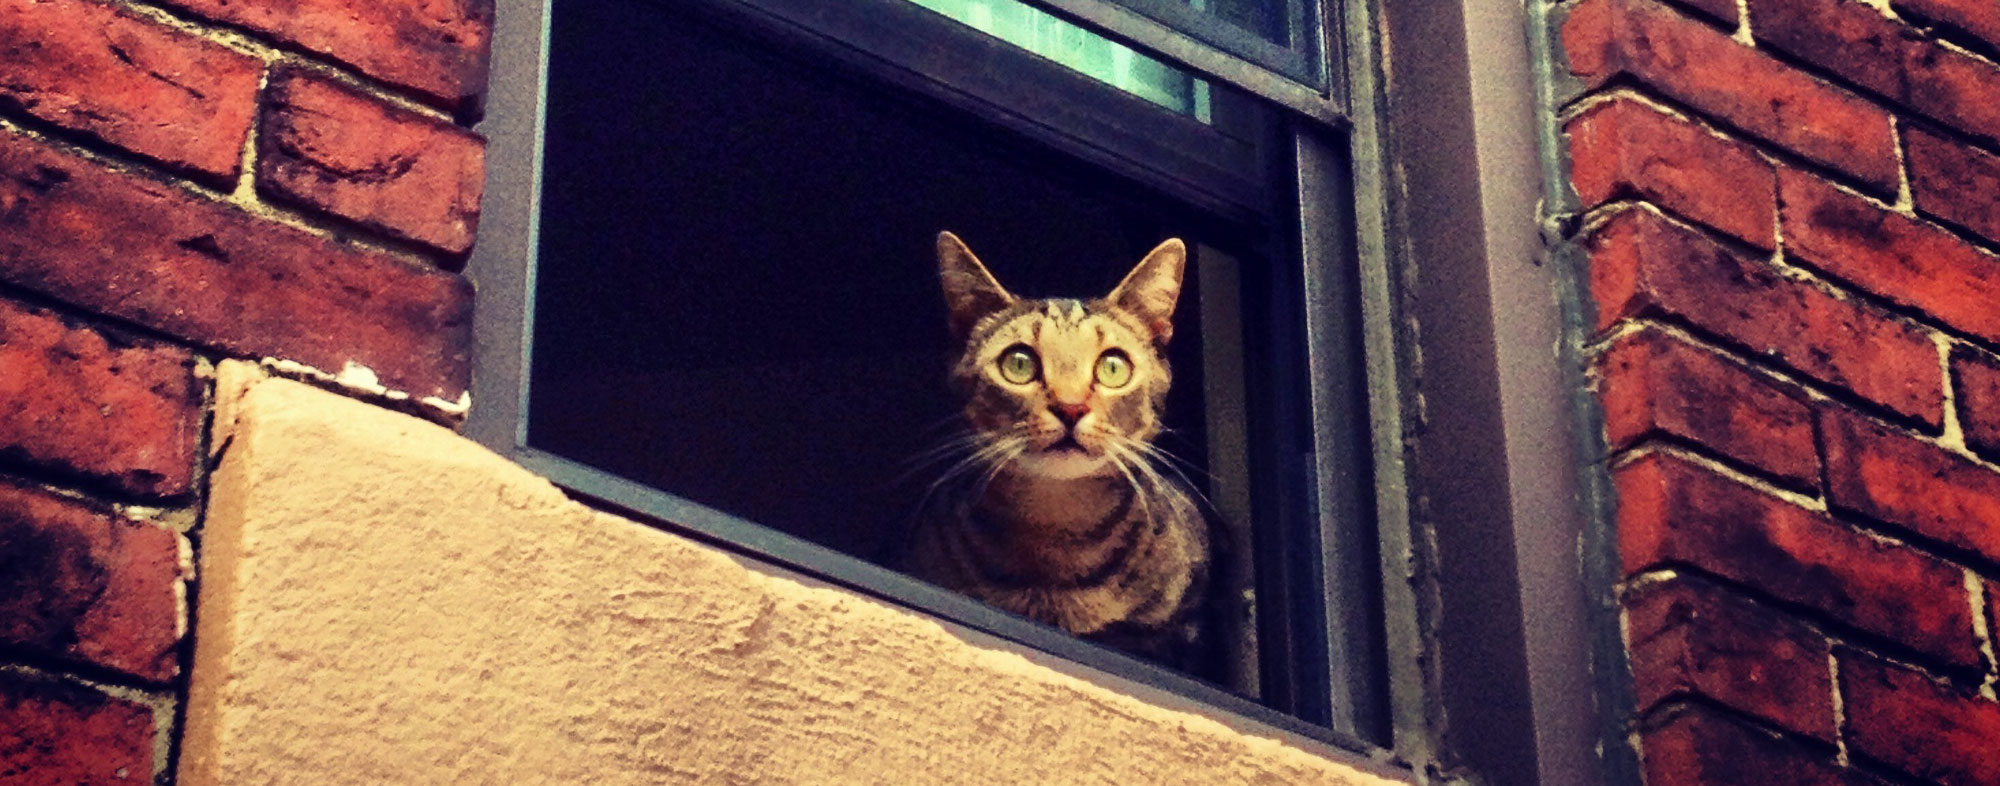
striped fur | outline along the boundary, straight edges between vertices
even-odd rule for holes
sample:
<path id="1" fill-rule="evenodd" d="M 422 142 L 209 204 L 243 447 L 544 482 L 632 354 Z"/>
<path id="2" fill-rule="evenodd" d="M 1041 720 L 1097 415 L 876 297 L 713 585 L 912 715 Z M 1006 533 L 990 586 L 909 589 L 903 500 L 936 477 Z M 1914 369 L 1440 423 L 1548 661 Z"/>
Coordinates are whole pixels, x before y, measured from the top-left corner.
<path id="1" fill-rule="evenodd" d="M 951 371 L 951 382 L 963 399 L 966 434 L 945 449 L 959 459 L 931 490 L 909 544 L 908 567 L 913 574 L 1012 612 L 1172 665 L 1183 666 L 1194 657 L 1207 588 L 1209 557 L 1208 525 L 1190 492 L 1170 479 L 1163 455 L 1152 443 L 1172 375 L 1163 355 L 1186 258 L 1182 242 L 1171 239 L 1150 253 L 1110 295 L 1096 300 L 1024 300 L 1007 293 L 955 236 L 939 236 L 940 272 L 955 334 L 965 347 Z M 1025 350 L 1037 361 L 1033 379 L 1009 378 L 1005 355 Z M 1127 376 L 1100 374 L 1099 367 L 1111 353 L 1127 359 Z"/>

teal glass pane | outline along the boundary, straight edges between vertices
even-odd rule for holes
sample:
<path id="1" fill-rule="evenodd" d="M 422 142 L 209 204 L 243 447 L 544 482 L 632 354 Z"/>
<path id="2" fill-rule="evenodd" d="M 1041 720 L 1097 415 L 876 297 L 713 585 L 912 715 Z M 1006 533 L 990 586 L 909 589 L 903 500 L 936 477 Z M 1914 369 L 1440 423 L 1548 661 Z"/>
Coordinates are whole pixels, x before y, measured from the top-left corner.
<path id="1" fill-rule="evenodd" d="M 1210 88 L 1208 82 L 1035 8 L 1014 0 L 907 0 L 1054 62 L 1088 77 L 1204 123 L 1211 123 Z"/>

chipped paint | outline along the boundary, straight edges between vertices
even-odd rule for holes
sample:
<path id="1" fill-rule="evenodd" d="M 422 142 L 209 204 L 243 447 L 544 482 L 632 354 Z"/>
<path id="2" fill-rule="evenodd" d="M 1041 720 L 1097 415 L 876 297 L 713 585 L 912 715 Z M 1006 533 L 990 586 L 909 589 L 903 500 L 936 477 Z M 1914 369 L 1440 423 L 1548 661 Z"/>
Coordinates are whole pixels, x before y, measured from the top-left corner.
<path id="1" fill-rule="evenodd" d="M 416 397 L 405 391 L 393 389 L 381 384 L 379 375 L 368 366 L 348 360 L 338 373 L 331 373 L 298 361 L 269 357 L 258 360 L 259 367 L 275 375 L 332 387 L 349 394 L 403 408 L 414 405 L 430 414 L 440 416 L 452 422 L 458 421 L 470 410 L 472 399 L 469 391 L 462 391 L 455 401 L 435 396 Z"/>

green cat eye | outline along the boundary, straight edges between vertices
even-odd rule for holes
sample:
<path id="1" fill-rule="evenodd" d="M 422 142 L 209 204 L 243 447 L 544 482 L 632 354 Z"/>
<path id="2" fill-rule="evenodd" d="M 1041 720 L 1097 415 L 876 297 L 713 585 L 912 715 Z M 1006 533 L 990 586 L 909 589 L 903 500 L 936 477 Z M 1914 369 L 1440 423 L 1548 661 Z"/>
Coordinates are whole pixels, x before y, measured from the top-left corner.
<path id="1" fill-rule="evenodd" d="M 1002 352 L 998 360 L 998 364 L 1002 377 L 1011 383 L 1024 384 L 1032 381 L 1039 375 L 1039 363 L 1035 353 L 1024 345 L 1015 345 Z"/>
<path id="2" fill-rule="evenodd" d="M 1102 354 L 1098 360 L 1094 372 L 1097 382 L 1104 387 L 1113 389 L 1122 387 L 1131 381 L 1133 368 L 1129 359 L 1122 351 L 1111 350 Z"/>

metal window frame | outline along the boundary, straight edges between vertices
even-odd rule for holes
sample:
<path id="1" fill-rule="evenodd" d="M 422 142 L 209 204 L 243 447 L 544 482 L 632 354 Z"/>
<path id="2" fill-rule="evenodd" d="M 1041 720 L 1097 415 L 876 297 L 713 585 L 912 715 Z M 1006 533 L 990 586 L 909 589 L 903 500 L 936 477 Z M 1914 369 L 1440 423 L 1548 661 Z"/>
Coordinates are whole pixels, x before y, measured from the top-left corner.
<path id="1" fill-rule="evenodd" d="M 1510 121 L 1480 126 L 1478 116 L 1507 114 L 1506 107 L 1448 105 L 1475 116 L 1471 127 L 1440 136 L 1427 114 L 1399 109 L 1388 87 L 1427 77 L 1449 86 L 1475 81 L 1466 51 L 1508 52 L 1525 24 L 1502 30 L 1461 27 L 1457 35 L 1429 39 L 1409 32 L 1437 22 L 1435 10 L 1370 0 L 1329 3 L 1318 29 L 1343 54 L 1320 59 L 1333 76 L 1318 89 L 1104 0 L 1028 0 L 1085 26 L 1289 109 L 1312 123 L 1295 139 L 1304 212 L 1333 219 L 1305 224 L 1299 240 L 1307 271 L 1351 264 L 1361 309 L 1351 322 L 1310 313 L 1306 329 L 1316 339 L 1358 330 L 1367 372 L 1366 421 L 1328 409 L 1322 373 L 1313 373 L 1312 429 L 1319 439 L 1358 427 L 1369 431 L 1374 475 L 1358 495 L 1320 499 L 1321 522 L 1365 506 L 1377 524 L 1393 744 L 1385 750 L 1227 693 L 752 523 L 677 509 L 672 497 L 525 447 L 526 390 L 541 161 L 549 0 L 508 0 L 498 14 L 487 117 L 480 129 L 490 140 L 484 216 L 468 272 L 479 292 L 473 407 L 466 434 L 594 503 L 671 521 L 692 536 L 989 633 L 1118 679 L 1135 680 L 1220 710 L 1218 718 L 1247 731 L 1325 743 L 1415 770 L 1432 782 L 1459 780 L 1456 771 L 1501 772 L 1511 764 L 1444 723 L 1451 714 L 1503 722 L 1490 733 L 1528 755 L 1538 783 L 1591 783 L 1595 727 L 1577 735 L 1571 716 L 1588 705 L 1586 633 L 1577 622 L 1583 602 L 1550 577 L 1576 573 L 1574 550 L 1552 548 L 1581 528 L 1560 471 L 1538 481 L 1538 466 L 1573 467 L 1569 420 L 1498 412 L 1490 404 L 1554 391 L 1563 400 L 1574 378 L 1562 369 L 1503 365 L 1549 349 L 1538 326 L 1561 320 L 1550 297 L 1531 308 L 1494 310 L 1494 302 L 1535 292 L 1549 270 L 1485 279 L 1495 255 L 1522 251 L 1505 227 L 1533 206 L 1488 199 L 1471 217 L 1486 248 L 1442 250 L 1421 241 L 1464 232 L 1424 221 L 1438 189 L 1518 177 L 1532 188 L 1534 177 L 1462 152 L 1507 135 Z M 1436 416 L 1468 399 L 1467 412 L 1493 415 L 1474 429 L 1505 446 L 1504 459 L 1478 473 L 1499 494 L 1441 501 L 1433 496 L 1461 466 L 1439 459 L 1439 444 L 1421 439 Z M 1466 585 L 1447 576 L 1455 532 L 1495 525 L 1512 534 L 1514 548 L 1500 586 Z M 1521 666 L 1527 703 L 1497 707 L 1465 666 L 1484 658 Z M 1486 305 L 1487 325 L 1439 317 L 1438 277 L 1469 272 L 1481 276 L 1469 297 Z M 1508 0 L 1463 0 L 1444 21 L 1463 24 L 1464 15 L 1520 16 L 1522 9 Z M 1477 620 L 1481 598 L 1498 591 L 1519 600 L 1512 618 Z M 1439 635 L 1460 620 L 1505 634 L 1486 644 Z M 1555 609 L 1561 630 L 1534 631 L 1519 608 Z M 1427 349 L 1475 344 L 1472 362 L 1424 360 Z M 1322 451 L 1313 469 L 1323 489 L 1347 468 Z M 1399 48 L 1393 81 L 1383 62 L 1384 37 L 1394 37 Z M 1308 296 L 1320 297 L 1328 276 L 1307 275 Z M 1443 198 L 1447 214 L 1464 207 L 1457 198 Z M 1350 213 L 1321 209 L 1349 199 Z M 1424 57 L 1426 47 L 1457 57 Z"/>

